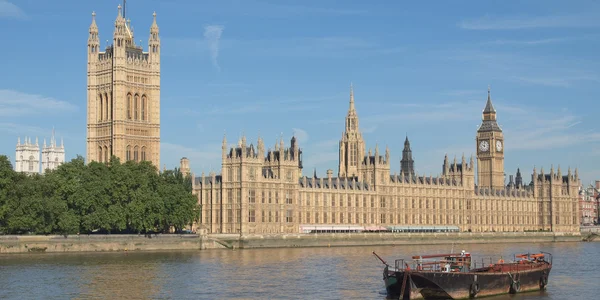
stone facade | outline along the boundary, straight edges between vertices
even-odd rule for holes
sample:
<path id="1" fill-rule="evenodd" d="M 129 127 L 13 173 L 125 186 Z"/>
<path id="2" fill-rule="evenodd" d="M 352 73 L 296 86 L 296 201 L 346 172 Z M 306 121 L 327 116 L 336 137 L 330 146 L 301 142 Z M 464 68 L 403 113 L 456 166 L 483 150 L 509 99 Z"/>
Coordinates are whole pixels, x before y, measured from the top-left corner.
<path id="1" fill-rule="evenodd" d="M 16 172 L 22 172 L 28 174 L 40 174 L 40 166 L 41 168 L 41 174 L 44 174 L 46 170 L 53 170 L 65 162 L 65 151 L 64 144 L 61 138 L 61 146 L 57 145 L 53 129 L 49 147 L 46 143 L 46 139 L 44 139 L 41 153 L 37 136 L 34 144 L 28 136 L 23 144 L 18 137 L 16 148 L 15 163 L 14 168 Z M 41 157 L 41 165 L 40 162 L 40 155 Z"/>
<path id="2" fill-rule="evenodd" d="M 15 164 L 14 168 L 16 172 L 22 172 L 28 174 L 36 174 L 40 172 L 40 150 L 38 142 L 38 138 L 35 139 L 35 143 L 31 142 L 30 137 L 25 137 L 24 143 L 21 143 L 20 137 L 19 137 L 16 145 Z"/>
<path id="3" fill-rule="evenodd" d="M 41 173 L 44 174 L 48 170 L 55 170 L 59 166 L 65 162 L 65 150 L 63 142 L 61 138 L 61 143 L 60 147 L 56 142 L 55 135 L 54 136 L 54 129 L 49 144 L 50 145 L 46 146 L 46 142 L 45 138 L 42 150 L 42 166 Z"/>
<path id="4" fill-rule="evenodd" d="M 156 13 L 150 29 L 150 36 L 148 42 L 148 52 L 144 52 L 142 46 L 135 44 L 133 27 L 125 17 L 119 4 L 114 30 L 112 44 L 106 47 L 104 52 L 100 51 L 99 31 L 95 21 L 95 13 L 92 14 L 92 23 L 89 29 L 87 79 L 87 161 L 107 162 L 113 154 L 123 162 L 130 160 L 141 161 L 150 161 L 158 168 L 160 164 L 160 46 L 159 29 L 156 22 Z"/>
<path id="5" fill-rule="evenodd" d="M 204 173 L 194 179 L 194 191 L 202 208 L 202 217 L 197 227 L 211 233 L 299 233 L 301 225 L 317 225 L 328 226 L 351 225 L 384 227 L 397 225 L 428 226 L 456 226 L 462 231 L 480 232 L 517 231 L 534 231 L 575 232 L 579 230 L 578 189 L 580 182 L 577 171 L 562 176 L 560 166 L 556 172 L 552 166 L 549 173 L 533 171 L 530 184 L 524 186 L 519 170 L 516 182 L 505 185 L 503 177 L 504 140 L 489 93 L 482 123 L 476 134 L 479 185 L 476 185 L 474 157 L 450 161 L 445 157 L 441 176 L 435 177 L 402 172 L 398 175 L 390 173 L 390 152 L 387 148 L 382 156 L 377 145 L 373 151 L 365 149 L 354 104 L 354 91 L 350 91 L 350 104 L 340 145 L 340 157 L 338 177 L 333 177 L 333 171 L 329 170 L 324 178 L 302 176 L 302 152 L 294 136 L 287 148 L 282 140 L 271 149 L 266 150 L 263 140 L 259 138 L 255 147 L 242 137 L 235 147 L 229 148 L 225 136 L 222 145 L 222 169 L 219 175 L 212 172 L 206 177 Z M 480 146 L 484 140 L 488 146 Z"/>

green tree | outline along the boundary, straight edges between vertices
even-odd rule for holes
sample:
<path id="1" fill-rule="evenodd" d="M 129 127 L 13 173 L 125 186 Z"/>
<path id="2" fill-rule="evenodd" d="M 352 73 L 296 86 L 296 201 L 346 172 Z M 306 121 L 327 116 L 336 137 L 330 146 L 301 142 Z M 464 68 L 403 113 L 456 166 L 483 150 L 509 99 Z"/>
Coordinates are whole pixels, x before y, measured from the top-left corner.
<path id="1" fill-rule="evenodd" d="M 198 219 L 199 208 L 196 197 L 192 193 L 191 177 L 186 177 L 177 169 L 160 173 L 150 162 L 137 163 L 132 161 L 122 164 L 117 157 L 112 157 L 109 163 L 92 162 L 86 165 L 84 158 L 80 156 L 43 175 L 28 176 L 13 171 L 10 162 L 6 156 L 0 156 L 0 232 L 15 234 L 33 233 L 40 234 L 66 234 L 98 232 L 111 233 L 143 233 L 159 231 L 168 231 L 171 227 L 180 230 Z"/>

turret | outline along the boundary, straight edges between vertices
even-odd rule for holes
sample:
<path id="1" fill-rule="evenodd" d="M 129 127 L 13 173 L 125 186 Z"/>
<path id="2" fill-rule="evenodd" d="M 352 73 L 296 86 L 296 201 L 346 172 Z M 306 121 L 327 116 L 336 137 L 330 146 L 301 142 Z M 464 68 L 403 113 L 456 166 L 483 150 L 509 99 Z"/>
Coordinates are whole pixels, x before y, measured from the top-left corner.
<path id="1" fill-rule="evenodd" d="M 258 153 L 258 157 L 260 158 L 264 158 L 265 153 L 264 142 L 263 140 L 259 135 L 257 145 Z"/>
<path id="2" fill-rule="evenodd" d="M 388 164 L 389 164 L 390 154 L 389 148 L 386 144 L 385 159 L 385 163 Z"/>
<path id="3" fill-rule="evenodd" d="M 115 26 L 113 34 L 113 45 L 115 48 L 115 57 L 125 58 L 125 48 L 127 45 L 131 45 L 131 35 L 127 26 L 126 21 L 122 14 L 122 8 L 120 4 L 118 7 L 118 13 L 117 17 L 115 21 Z"/>
<path id="4" fill-rule="evenodd" d="M 444 164 L 442 166 L 442 174 L 447 175 L 449 173 L 450 169 L 450 163 L 448 161 L 448 153 L 447 153 L 445 154 L 444 155 Z"/>
<path id="5" fill-rule="evenodd" d="M 224 134 L 222 142 L 222 160 L 225 160 L 227 157 L 227 142 L 225 134 Z"/>
<path id="6" fill-rule="evenodd" d="M 159 64 L 160 62 L 160 45 L 159 28 L 156 21 L 156 14 L 154 11 L 153 16 L 153 22 L 150 29 L 150 36 L 148 41 L 149 45 L 150 61 L 151 64 Z"/>
<path id="7" fill-rule="evenodd" d="M 96 24 L 95 17 L 96 16 L 95 12 L 92 12 L 92 22 L 89 28 L 88 47 L 88 61 L 93 61 L 98 59 L 98 54 L 100 45 L 98 28 Z"/>

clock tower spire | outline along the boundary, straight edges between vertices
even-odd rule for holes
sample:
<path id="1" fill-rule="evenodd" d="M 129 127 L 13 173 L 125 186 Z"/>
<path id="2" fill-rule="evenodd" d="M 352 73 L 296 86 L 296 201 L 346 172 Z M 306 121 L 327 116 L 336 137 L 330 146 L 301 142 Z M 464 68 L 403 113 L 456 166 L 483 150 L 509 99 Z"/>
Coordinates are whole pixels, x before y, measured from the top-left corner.
<path id="1" fill-rule="evenodd" d="M 502 189 L 505 187 L 504 170 L 504 140 L 502 130 L 497 123 L 496 116 L 496 111 L 492 103 L 490 87 L 488 85 L 488 95 L 486 105 L 482 114 L 482 122 L 477 131 L 476 139 L 477 155 L 477 181 L 479 187 L 485 187 L 497 189 Z"/>

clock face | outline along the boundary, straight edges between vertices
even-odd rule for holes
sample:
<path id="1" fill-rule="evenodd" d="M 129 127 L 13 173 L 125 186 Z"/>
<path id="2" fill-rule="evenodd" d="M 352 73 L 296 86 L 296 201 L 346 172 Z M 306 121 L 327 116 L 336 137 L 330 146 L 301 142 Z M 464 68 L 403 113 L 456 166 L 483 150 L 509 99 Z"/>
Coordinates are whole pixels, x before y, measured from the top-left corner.
<path id="1" fill-rule="evenodd" d="M 502 151 L 502 142 L 500 141 L 496 141 L 496 147 L 497 151 Z"/>
<path id="2" fill-rule="evenodd" d="M 488 141 L 481 141 L 479 145 L 479 150 L 483 152 L 487 152 L 489 149 L 489 145 Z"/>

